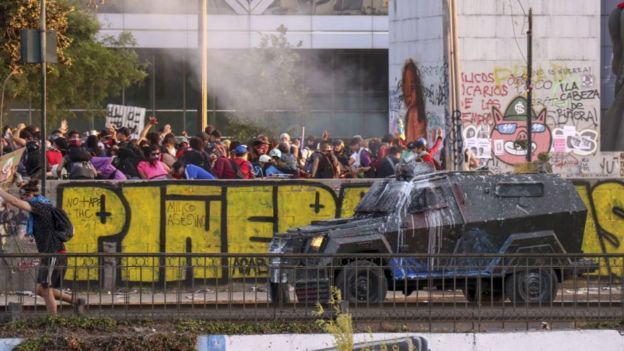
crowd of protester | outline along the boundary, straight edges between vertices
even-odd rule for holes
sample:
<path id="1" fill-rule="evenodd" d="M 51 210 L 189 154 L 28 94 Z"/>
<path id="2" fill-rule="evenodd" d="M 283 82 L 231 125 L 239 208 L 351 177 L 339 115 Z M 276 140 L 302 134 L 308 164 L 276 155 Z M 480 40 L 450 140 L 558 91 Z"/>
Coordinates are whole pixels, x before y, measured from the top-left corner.
<path id="1" fill-rule="evenodd" d="M 399 162 L 414 160 L 430 163 L 433 168 L 440 169 L 440 164 L 434 157 L 442 145 L 442 130 L 436 131 L 435 144 L 429 149 L 425 138 L 409 142 L 398 140 L 391 135 L 367 139 L 357 135 L 346 141 L 332 137 L 325 131 L 321 137 L 307 136 L 304 141 L 282 133 L 276 141 L 265 135 L 259 135 L 248 141 L 240 141 L 223 138 L 218 130 L 208 127 L 196 136 L 190 137 L 184 132 L 175 136 L 169 124 L 159 129 L 157 119 L 152 117 L 139 135 L 133 136 L 128 128 L 123 127 L 118 129 L 108 127 L 102 130 L 85 133 L 69 129 L 66 121 L 45 140 L 48 178 L 71 179 L 102 179 L 115 180 L 138 179 L 160 180 L 165 179 L 243 179 L 266 178 L 363 178 L 386 177 L 394 175 L 395 167 Z M 35 177 L 41 170 L 40 160 L 41 150 L 40 130 L 34 126 L 27 126 L 22 123 L 14 129 L 3 127 L 3 137 L 0 141 L 0 153 L 4 154 L 25 147 L 18 173 L 26 177 Z"/>

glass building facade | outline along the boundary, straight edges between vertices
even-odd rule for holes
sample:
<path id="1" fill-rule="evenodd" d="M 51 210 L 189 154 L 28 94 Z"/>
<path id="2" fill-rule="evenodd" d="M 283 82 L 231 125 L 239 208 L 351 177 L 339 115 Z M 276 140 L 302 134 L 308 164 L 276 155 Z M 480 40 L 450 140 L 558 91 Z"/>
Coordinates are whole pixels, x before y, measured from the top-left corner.
<path id="1" fill-rule="evenodd" d="M 384 135 L 387 131 L 388 95 L 387 2 L 386 0 L 209 0 L 208 18 L 209 110 L 209 123 L 228 135 L 235 133 L 230 128 L 230 122 L 242 113 L 243 104 L 237 99 L 223 96 L 218 88 L 240 78 L 219 66 L 215 57 L 237 57 L 258 46 L 260 33 L 274 34 L 277 27 L 284 24 L 288 29 L 287 36 L 290 43 L 304 42 L 301 48 L 296 49 L 300 57 L 295 79 L 302 83 L 307 92 L 304 118 L 297 107 L 266 106 L 263 114 L 276 124 L 270 129 L 277 133 L 306 126 L 306 134 L 320 135 L 326 129 L 334 136 L 347 137 L 357 134 L 368 136 Z M 199 125 L 200 91 L 199 85 L 201 52 L 198 47 L 199 0 L 108 0 L 97 11 L 102 35 L 116 35 L 122 32 L 131 32 L 137 41 L 136 50 L 142 60 L 148 63 L 148 76 L 143 84 L 127 88 L 121 96 L 110 98 L 106 103 L 144 107 L 163 124 L 170 123 L 176 133 L 186 130 L 189 134 L 196 133 Z M 103 110 L 99 117 L 86 117 L 80 106 L 72 106 L 71 127 L 82 130 L 104 128 Z M 32 118 L 36 124 L 38 113 L 27 106 L 12 106 L 10 122 Z M 252 81 L 259 78 L 251 76 L 243 80 Z"/>

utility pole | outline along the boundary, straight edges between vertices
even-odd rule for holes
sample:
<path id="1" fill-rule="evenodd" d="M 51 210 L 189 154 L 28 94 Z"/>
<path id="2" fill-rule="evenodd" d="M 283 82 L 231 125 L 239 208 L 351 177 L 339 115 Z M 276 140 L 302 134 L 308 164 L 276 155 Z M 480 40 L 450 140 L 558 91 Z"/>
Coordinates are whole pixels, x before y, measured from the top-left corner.
<path id="1" fill-rule="evenodd" d="M 530 8 L 528 18 L 527 46 L 527 105 L 527 163 L 532 161 L 532 93 L 532 26 L 532 8 Z"/>
<path id="2" fill-rule="evenodd" d="M 208 0 L 200 0 L 201 4 L 200 8 L 199 45 L 201 61 L 201 109 L 199 115 L 201 119 L 198 124 L 203 132 L 208 124 L 208 78 L 207 49 L 208 31 L 207 27 L 208 23 Z"/>
<path id="3" fill-rule="evenodd" d="M 41 193 L 44 197 L 46 194 L 46 175 L 47 171 L 46 152 L 46 134 L 47 124 L 46 122 L 47 106 L 46 102 L 47 98 L 47 71 L 46 73 L 47 66 L 46 62 L 47 50 L 46 21 L 46 0 L 40 0 L 41 9 L 40 16 L 40 35 L 41 69 L 41 115 L 40 144 L 41 160 L 40 164 L 41 178 Z"/>

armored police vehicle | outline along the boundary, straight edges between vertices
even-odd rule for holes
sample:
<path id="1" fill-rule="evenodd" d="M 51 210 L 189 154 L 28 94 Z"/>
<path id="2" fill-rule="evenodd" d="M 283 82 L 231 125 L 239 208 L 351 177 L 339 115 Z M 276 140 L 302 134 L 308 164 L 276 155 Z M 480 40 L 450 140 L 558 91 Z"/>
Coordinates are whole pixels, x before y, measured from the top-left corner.
<path id="1" fill-rule="evenodd" d="M 398 290 L 407 295 L 419 288 L 462 289 L 467 299 L 473 301 L 487 297 L 494 300 L 510 299 L 514 301 L 530 303 L 547 303 L 555 298 L 558 284 L 568 275 L 594 270 L 593 264 L 556 254 L 581 253 L 587 210 L 571 182 L 551 174 L 509 174 L 493 175 L 486 172 L 441 172 L 414 176 L 409 180 L 386 179 L 374 183 L 357 207 L 353 218 L 319 221 L 275 235 L 270 245 L 270 252 L 288 254 L 272 258 L 269 268 L 269 289 L 273 302 L 289 302 L 289 286 L 293 286 L 299 302 L 327 301 L 331 285 L 340 288 L 344 299 L 353 302 L 379 303 L 385 299 L 388 290 Z"/>

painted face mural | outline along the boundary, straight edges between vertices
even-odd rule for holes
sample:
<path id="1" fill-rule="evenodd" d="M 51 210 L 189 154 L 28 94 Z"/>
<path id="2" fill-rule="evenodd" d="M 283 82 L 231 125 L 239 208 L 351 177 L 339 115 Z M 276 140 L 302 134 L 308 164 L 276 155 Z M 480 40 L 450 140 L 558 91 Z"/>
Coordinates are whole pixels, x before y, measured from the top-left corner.
<path id="1" fill-rule="evenodd" d="M 492 147 L 495 157 L 504 163 L 512 165 L 526 162 L 526 156 L 529 148 L 526 143 L 528 138 L 527 123 L 527 100 L 523 97 L 517 97 L 507 106 L 504 116 L 497 107 L 492 107 L 492 115 L 494 116 L 495 126 L 491 132 Z M 538 154 L 550 152 L 552 137 L 551 131 L 545 123 L 546 111 L 544 107 L 538 115 L 533 111 L 532 128 L 532 144 L 530 148 L 532 151 L 532 159 L 536 159 Z"/>
<path id="2" fill-rule="evenodd" d="M 427 121 L 425 113 L 425 105 L 421 79 L 419 71 L 415 63 L 412 59 L 408 59 L 403 67 L 401 85 L 404 103 L 407 109 L 405 117 L 405 132 L 407 141 L 412 141 L 422 137 L 426 137 L 427 131 Z"/>

